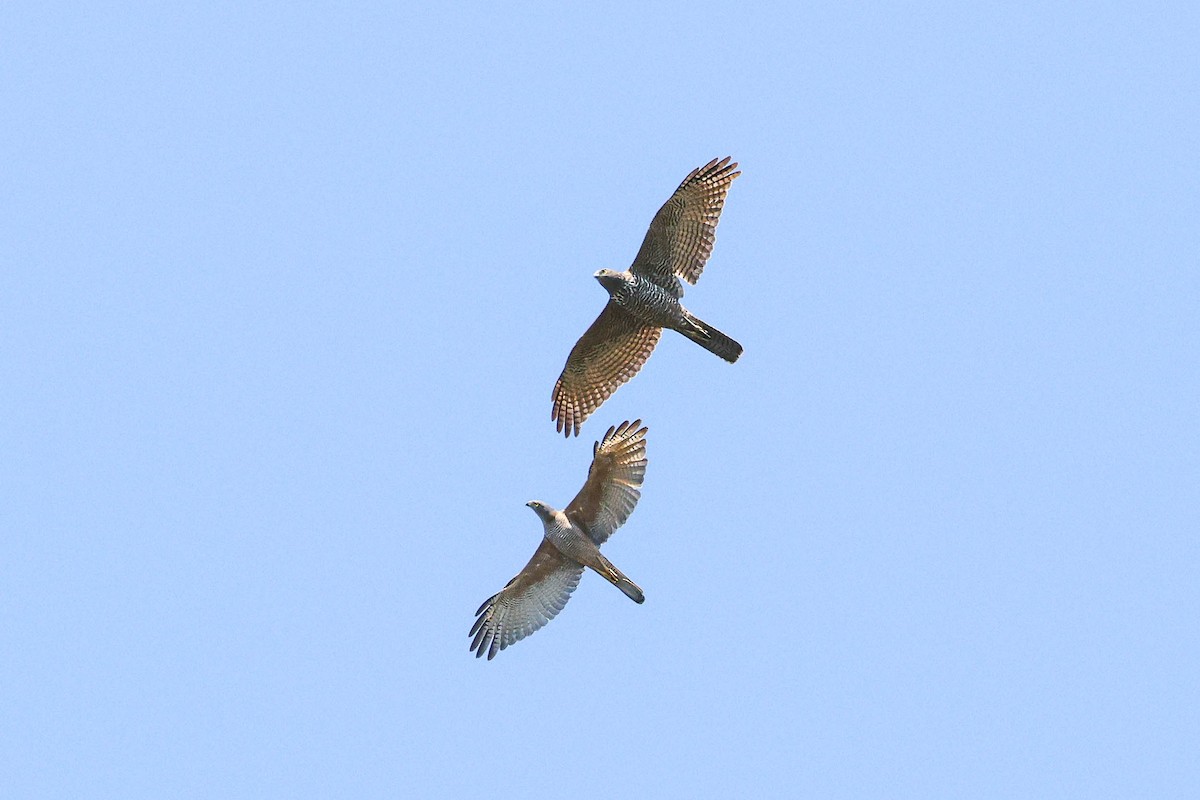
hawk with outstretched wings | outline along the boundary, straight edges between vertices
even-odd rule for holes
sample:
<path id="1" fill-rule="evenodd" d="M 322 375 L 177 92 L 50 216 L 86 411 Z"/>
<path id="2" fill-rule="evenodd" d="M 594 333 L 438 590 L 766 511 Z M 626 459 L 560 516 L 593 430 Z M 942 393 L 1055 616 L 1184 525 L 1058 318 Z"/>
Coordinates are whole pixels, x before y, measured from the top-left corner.
<path id="1" fill-rule="evenodd" d="M 470 649 L 480 656 L 494 657 L 497 652 L 541 628 L 562 610 L 578 583 L 585 567 L 591 568 L 640 605 L 644 600 L 644 592 L 600 553 L 600 546 L 626 521 L 638 501 L 647 463 L 645 437 L 647 430 L 638 420 L 609 428 L 603 439 L 595 444 L 593 459 L 585 485 L 562 512 L 536 500 L 528 503 L 545 525 L 543 540 L 526 566 L 500 591 L 481 605 L 469 634 L 473 637 Z"/>
<path id="2" fill-rule="evenodd" d="M 563 435 L 578 434 L 582 422 L 618 388 L 638 372 L 658 342 L 663 328 L 673 329 L 727 361 L 735 362 L 744 350 L 735 340 L 691 314 L 682 304 L 683 281 L 695 285 L 712 251 L 718 221 L 730 184 L 740 173 L 728 157 L 693 170 L 656 214 L 630 269 L 624 272 L 602 269 L 594 275 L 611 297 L 602 312 L 574 346 L 552 392 L 552 418 Z"/>

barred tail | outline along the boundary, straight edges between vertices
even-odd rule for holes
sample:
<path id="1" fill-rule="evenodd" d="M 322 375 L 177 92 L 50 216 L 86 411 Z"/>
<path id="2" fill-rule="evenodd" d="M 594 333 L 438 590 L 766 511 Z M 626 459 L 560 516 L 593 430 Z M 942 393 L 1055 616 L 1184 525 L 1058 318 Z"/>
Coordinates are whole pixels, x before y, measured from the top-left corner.
<path id="1" fill-rule="evenodd" d="M 689 313 L 686 318 L 691 327 L 683 327 L 680 332 L 690 339 L 716 355 L 731 363 L 735 363 L 744 350 L 739 343 L 725 334 L 702 321 Z"/>

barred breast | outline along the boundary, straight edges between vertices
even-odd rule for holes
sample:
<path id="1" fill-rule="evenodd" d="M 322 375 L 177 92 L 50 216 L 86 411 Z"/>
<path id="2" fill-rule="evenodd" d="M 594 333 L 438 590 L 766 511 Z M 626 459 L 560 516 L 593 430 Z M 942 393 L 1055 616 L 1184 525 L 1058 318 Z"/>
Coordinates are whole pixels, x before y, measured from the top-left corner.
<path id="1" fill-rule="evenodd" d="M 683 324 L 684 312 L 679 301 L 660 286 L 647 280 L 635 277 L 628 289 L 617 301 L 624 308 L 646 324 L 669 328 L 677 328 Z"/>

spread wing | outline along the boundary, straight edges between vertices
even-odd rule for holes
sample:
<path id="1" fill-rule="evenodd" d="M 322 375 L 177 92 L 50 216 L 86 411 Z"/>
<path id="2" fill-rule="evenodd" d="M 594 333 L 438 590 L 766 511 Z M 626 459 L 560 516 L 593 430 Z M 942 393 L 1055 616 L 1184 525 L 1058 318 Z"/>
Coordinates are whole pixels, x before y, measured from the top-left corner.
<path id="1" fill-rule="evenodd" d="M 598 317 L 573 347 L 553 390 L 552 419 L 557 421 L 557 430 L 563 432 L 565 436 L 578 435 L 581 423 L 620 386 L 634 376 L 644 364 L 661 336 L 661 328 L 645 325 L 610 300 Z"/>
<path id="2" fill-rule="evenodd" d="M 616 529 L 626 521 L 638 501 L 647 463 L 645 437 L 648 428 L 641 427 L 641 419 L 609 428 L 603 439 L 594 446 L 594 456 L 585 485 L 564 511 L 572 521 L 587 531 L 598 546 L 604 543 Z"/>
<path id="3" fill-rule="evenodd" d="M 691 172 L 654 217 L 640 249 L 630 269 L 635 274 L 646 278 L 681 296 L 682 292 L 677 277 L 695 285 L 712 251 L 717 224 L 730 184 L 740 173 L 727 157 L 719 161 L 715 159 Z"/>
<path id="4" fill-rule="evenodd" d="M 484 602 L 476 613 L 477 618 L 468 635 L 474 637 L 470 649 L 480 658 L 486 651 L 489 661 L 499 651 L 540 629 L 560 612 L 579 583 L 583 566 L 563 556 L 559 550 L 544 538 L 541 544 L 525 567 L 501 591 Z"/>

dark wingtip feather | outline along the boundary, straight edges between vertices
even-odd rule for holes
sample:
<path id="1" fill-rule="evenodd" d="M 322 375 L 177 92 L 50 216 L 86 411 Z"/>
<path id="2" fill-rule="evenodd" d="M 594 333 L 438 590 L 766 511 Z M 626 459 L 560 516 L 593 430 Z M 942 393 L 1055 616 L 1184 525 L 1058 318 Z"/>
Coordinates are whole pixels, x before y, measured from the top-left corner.
<path id="1" fill-rule="evenodd" d="M 483 602 L 480 606 L 475 613 L 476 616 L 479 616 L 498 595 L 499 593 L 493 595 Z"/>
<path id="2" fill-rule="evenodd" d="M 487 638 L 488 631 L 485 627 L 477 633 L 470 647 L 470 651 L 475 651 L 477 658 L 482 655 L 484 648 L 482 645 Z"/>

